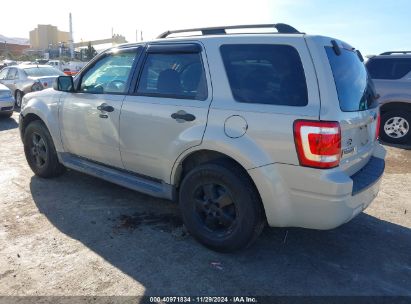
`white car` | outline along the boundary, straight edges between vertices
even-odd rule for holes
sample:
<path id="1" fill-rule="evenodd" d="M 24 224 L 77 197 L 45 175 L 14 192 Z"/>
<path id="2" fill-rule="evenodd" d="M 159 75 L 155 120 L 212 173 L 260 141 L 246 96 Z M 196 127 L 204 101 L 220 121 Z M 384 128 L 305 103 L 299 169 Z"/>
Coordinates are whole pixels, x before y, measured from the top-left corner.
<path id="1" fill-rule="evenodd" d="M 13 113 L 14 107 L 14 98 L 13 98 L 11 90 L 4 85 L 0 83 L 0 116 L 2 116 L 11 117 Z"/>

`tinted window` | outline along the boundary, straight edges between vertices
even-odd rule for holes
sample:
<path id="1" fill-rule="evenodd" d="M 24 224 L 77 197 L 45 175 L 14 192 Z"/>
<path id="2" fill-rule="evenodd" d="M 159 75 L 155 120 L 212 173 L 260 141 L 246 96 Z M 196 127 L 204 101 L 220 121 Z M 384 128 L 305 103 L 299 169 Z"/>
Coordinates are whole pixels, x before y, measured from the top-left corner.
<path id="1" fill-rule="evenodd" d="M 52 67 L 31 67 L 29 68 L 25 68 L 24 71 L 27 75 L 27 76 L 34 77 L 53 76 L 62 76 L 65 74 L 60 71 Z"/>
<path id="2" fill-rule="evenodd" d="M 135 60 L 136 60 L 136 55 L 139 49 L 135 49 L 116 53 L 111 53 L 106 55 L 100 59 L 89 69 L 82 75 L 80 87 L 80 91 L 90 93 L 126 93 L 127 89 L 127 83 L 131 74 L 131 70 Z"/>
<path id="3" fill-rule="evenodd" d="M 200 53 L 185 53 L 177 54 L 173 53 L 167 54 L 155 54 L 149 53 L 145 62 L 138 88 L 138 94 L 149 96 L 159 96 L 163 97 L 188 99 L 203 100 L 207 99 L 207 89 L 205 75 Z"/>
<path id="4" fill-rule="evenodd" d="M 398 79 L 402 78 L 408 74 L 411 70 L 411 58 L 390 58 L 392 59 L 384 58 L 379 59 L 370 59 L 367 63 L 367 68 L 369 72 L 372 79 Z"/>
<path id="5" fill-rule="evenodd" d="M 233 96 L 238 102 L 294 106 L 305 106 L 308 102 L 306 81 L 301 60 L 296 49 L 290 46 L 282 45 L 248 45 L 225 45 L 221 46 L 221 52 Z"/>
<path id="6" fill-rule="evenodd" d="M 341 55 L 336 55 L 332 47 L 325 47 L 332 71 L 338 95 L 341 110 L 346 112 L 365 110 L 375 106 L 375 91 L 371 79 L 369 79 L 367 71 L 364 65 L 360 60 L 356 52 L 351 50 L 341 49 Z"/>

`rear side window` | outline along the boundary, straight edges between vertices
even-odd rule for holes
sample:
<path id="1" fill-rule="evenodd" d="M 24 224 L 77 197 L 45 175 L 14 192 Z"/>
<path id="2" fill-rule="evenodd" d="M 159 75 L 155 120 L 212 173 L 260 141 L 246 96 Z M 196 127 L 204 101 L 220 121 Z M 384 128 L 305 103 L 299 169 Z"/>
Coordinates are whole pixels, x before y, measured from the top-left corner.
<path id="1" fill-rule="evenodd" d="M 138 94 L 145 96 L 154 96 L 166 98 L 188 99 L 199 100 L 203 100 L 207 99 L 207 90 L 205 74 L 201 58 L 201 53 L 148 53 L 144 66 L 138 88 Z"/>
<path id="2" fill-rule="evenodd" d="M 339 102 L 341 110 L 345 112 L 362 111 L 376 106 L 376 95 L 372 81 L 369 77 L 364 64 L 360 60 L 356 52 L 351 50 L 341 49 L 341 54 L 337 55 L 332 47 L 325 47 L 326 51 L 332 71 L 338 95 Z"/>
<path id="3" fill-rule="evenodd" d="M 400 79 L 407 75 L 411 70 L 411 58 L 390 58 L 392 59 L 384 58 L 379 58 L 377 59 L 370 59 L 367 63 L 367 68 L 369 72 L 372 79 L 382 79 L 393 80 Z"/>
<path id="4" fill-rule="evenodd" d="M 221 46 L 220 50 L 233 96 L 236 101 L 246 103 L 278 105 L 293 106 L 306 106 L 308 103 L 308 96 L 305 76 L 301 60 L 297 51 L 294 47 L 286 45 L 250 44 L 243 44 L 235 45 L 231 44 Z"/>

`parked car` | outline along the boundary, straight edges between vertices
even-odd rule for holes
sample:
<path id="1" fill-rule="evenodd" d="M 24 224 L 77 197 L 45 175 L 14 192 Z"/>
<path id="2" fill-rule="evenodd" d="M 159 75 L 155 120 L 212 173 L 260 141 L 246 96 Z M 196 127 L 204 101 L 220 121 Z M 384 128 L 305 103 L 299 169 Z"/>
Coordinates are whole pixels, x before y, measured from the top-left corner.
<path id="1" fill-rule="evenodd" d="M 11 90 L 14 97 L 16 106 L 20 108 L 22 99 L 25 94 L 33 91 L 37 91 L 52 87 L 55 79 L 59 76 L 65 74 L 60 71 L 47 65 L 20 65 L 16 66 L 12 66 L 4 68 L 0 71 L 0 82 L 6 86 Z"/>
<path id="2" fill-rule="evenodd" d="M 13 113 L 14 107 L 14 100 L 11 91 L 5 86 L 1 84 L 0 85 L 0 117 L 11 117 Z"/>
<path id="3" fill-rule="evenodd" d="M 371 58 L 367 61 L 366 65 L 370 75 L 373 80 L 377 92 L 380 96 L 379 101 L 381 105 L 381 139 L 386 142 L 398 144 L 411 143 L 411 55 L 411 51 L 406 52 L 386 52 Z"/>
<path id="4" fill-rule="evenodd" d="M 54 89 L 25 95 L 20 116 L 20 130 L 28 163 L 35 174 L 47 178 L 62 174 L 65 166 L 153 196 L 179 201 L 182 217 L 189 232 L 203 244 L 215 250 L 226 251 L 237 250 L 253 243 L 266 223 L 274 227 L 301 227 L 317 229 L 331 229 L 347 222 L 365 209 L 377 195 L 385 164 L 385 151 L 378 141 L 379 110 L 373 86 L 359 55 L 351 46 L 337 39 L 303 34 L 288 25 L 276 24 L 277 34 L 226 34 L 227 29 L 268 27 L 264 25 L 186 30 L 186 32 L 199 32 L 198 36 L 167 38 L 171 34 L 177 35 L 183 31 L 165 32 L 156 41 L 124 45 L 105 51 L 90 62 L 76 77 L 62 76 L 56 81 Z"/>

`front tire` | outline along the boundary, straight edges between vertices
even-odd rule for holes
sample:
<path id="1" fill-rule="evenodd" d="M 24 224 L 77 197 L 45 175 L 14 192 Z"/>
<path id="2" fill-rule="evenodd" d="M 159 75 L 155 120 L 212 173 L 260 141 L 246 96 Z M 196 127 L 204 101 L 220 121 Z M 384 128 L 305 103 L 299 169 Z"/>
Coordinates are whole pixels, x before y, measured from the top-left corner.
<path id="1" fill-rule="evenodd" d="M 23 92 L 17 90 L 15 94 L 15 101 L 16 107 L 21 108 L 22 100 L 23 96 L 24 96 Z"/>
<path id="2" fill-rule="evenodd" d="M 183 219 L 188 231 L 202 244 L 216 251 L 229 252 L 238 250 L 247 247 L 259 236 L 265 225 L 265 218 L 260 198 L 252 182 L 246 173 L 234 163 L 223 160 L 199 165 L 187 174 L 184 178 L 180 188 L 180 206 Z"/>
<path id="3" fill-rule="evenodd" d="M 382 115 L 381 120 L 380 134 L 382 141 L 395 144 L 411 143 L 411 112 L 393 110 L 395 111 L 390 111 Z"/>
<path id="4" fill-rule="evenodd" d="M 56 150 L 50 134 L 46 127 L 42 122 L 37 120 L 30 123 L 25 130 L 23 142 L 24 142 L 24 150 L 27 161 L 30 167 L 35 174 L 41 177 L 46 178 L 55 177 L 61 175 L 64 171 L 64 166 L 59 163 Z"/>

